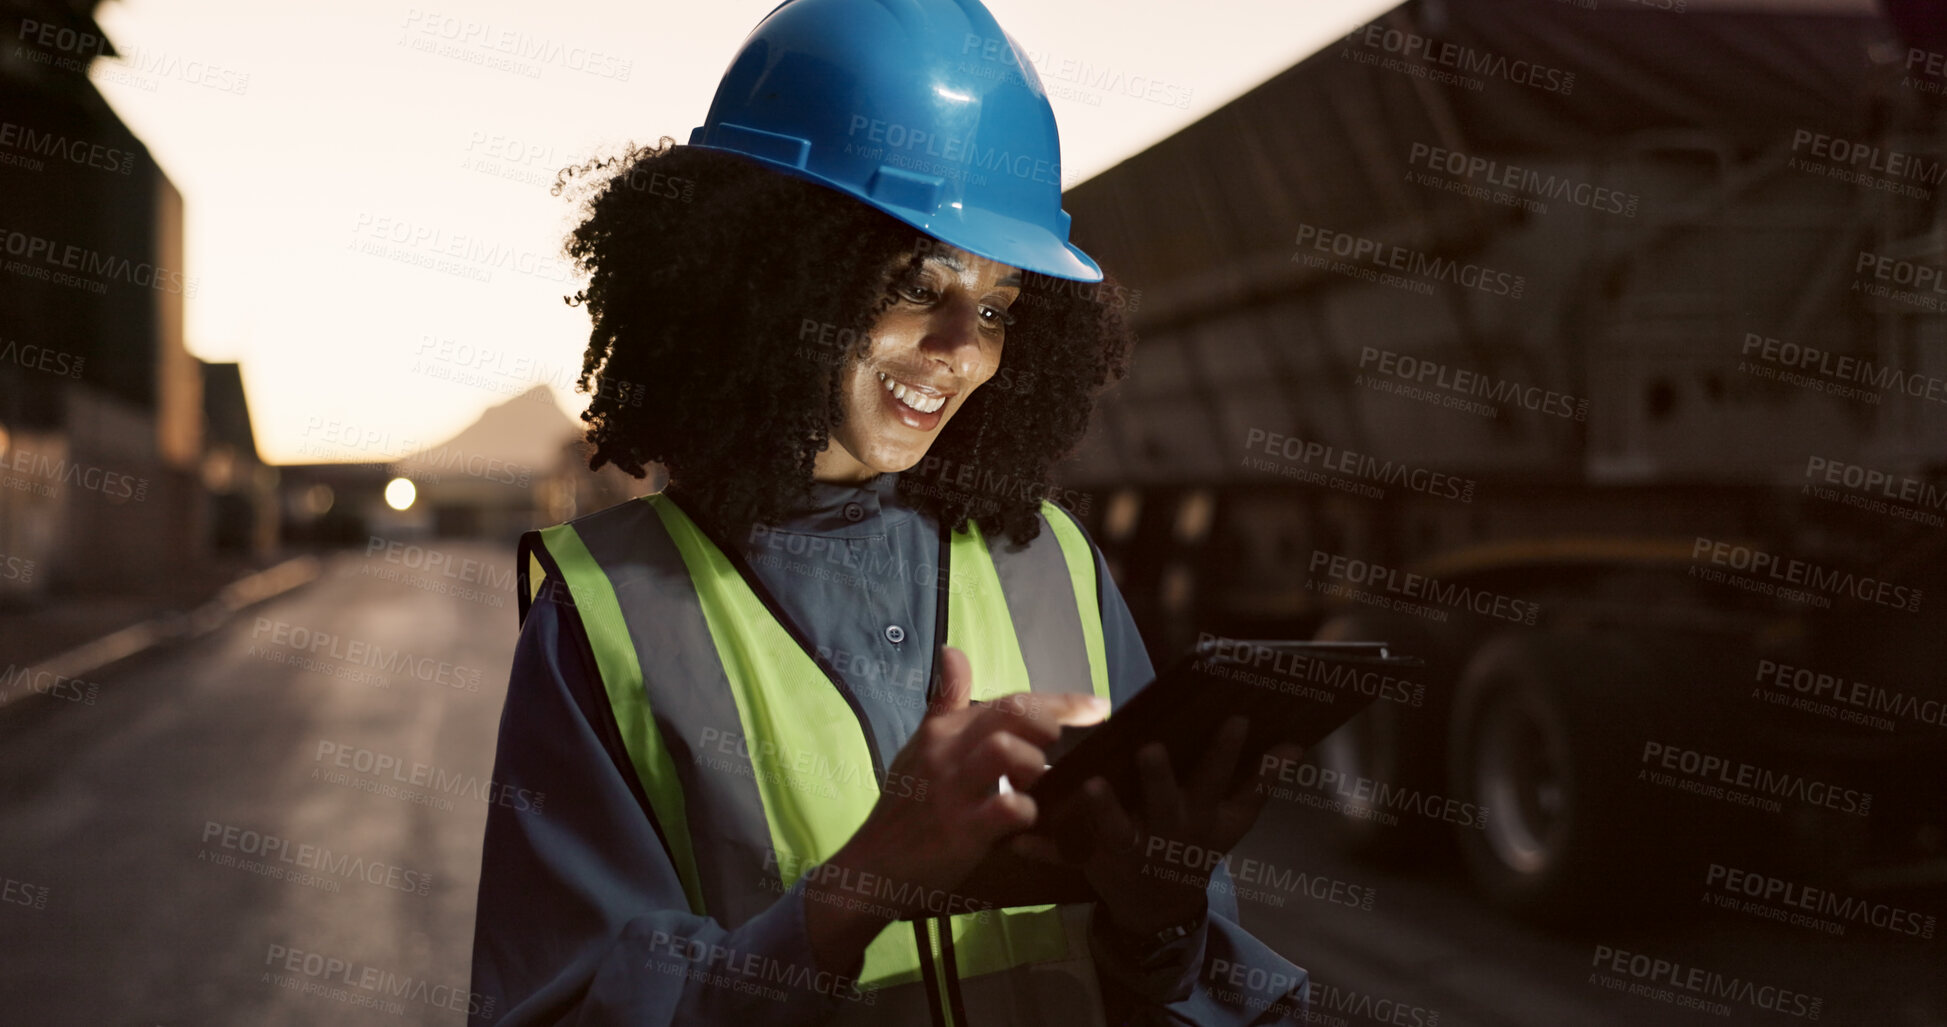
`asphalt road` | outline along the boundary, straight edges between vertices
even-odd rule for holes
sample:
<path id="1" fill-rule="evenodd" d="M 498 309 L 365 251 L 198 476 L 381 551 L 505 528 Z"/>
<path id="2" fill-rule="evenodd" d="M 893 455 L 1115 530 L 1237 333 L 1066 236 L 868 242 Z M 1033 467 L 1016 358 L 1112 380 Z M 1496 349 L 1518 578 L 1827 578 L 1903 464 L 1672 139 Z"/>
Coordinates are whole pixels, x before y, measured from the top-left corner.
<path id="1" fill-rule="evenodd" d="M 100 677 L 92 705 L 57 692 L 0 708 L 0 872 L 6 891 L 0 895 L 0 1022 L 25 1024 L 278 1025 L 462 1023 L 467 996 L 472 921 L 495 732 L 517 629 L 510 588 L 500 606 L 463 591 L 470 583 L 347 552 L 332 559 L 320 581 L 253 608 L 201 639 L 125 662 Z M 491 547 L 454 548 L 507 574 L 512 555 Z M 348 1002 L 390 994 L 396 1008 Z"/>
<path id="2" fill-rule="evenodd" d="M 1704 887 L 1672 883 L 1678 908 L 1545 931 L 1500 913 L 1478 898 L 1453 857 L 1392 869 L 1343 858 L 1326 839 L 1327 813 L 1273 800 L 1254 831 L 1229 857 L 1233 873 L 1257 860 L 1259 886 L 1238 902 L 1245 927 L 1312 974 L 1315 1024 L 1326 1025 L 1406 1025 L 1416 1027 L 1526 1027 L 1815 1023 L 1891 1027 L 1947 1025 L 1947 942 L 1846 921 L 1843 936 L 1704 904 Z M 1947 920 L 1947 888 L 1864 893 L 1862 899 Z M 1707 989 L 1733 979 L 1753 985 L 1733 992 L 1742 998 L 1710 999 Z M 1636 955 L 1669 965 L 1659 976 L 1644 978 Z M 1682 1003 L 1693 997 L 1721 1006 L 1706 1012 Z M 1615 953 L 1627 953 L 1618 972 Z"/>
<path id="3" fill-rule="evenodd" d="M 122 663 L 85 689 L 63 688 L 0 710 L 0 1021 L 5 1023 L 190 1025 L 461 1024 L 466 1006 L 472 918 L 495 732 L 517 628 L 510 594 L 497 606 L 482 585 L 349 552 L 333 558 L 319 582 L 246 611 L 212 635 Z M 1312 1023 L 1417 1027 L 1789 1023 L 1915 1026 L 1947 1023 L 1947 958 L 1940 943 L 1852 925 L 1843 938 L 1713 908 L 1663 922 L 1545 933 L 1493 913 L 1451 871 L 1380 869 L 1343 860 L 1318 838 L 1325 813 L 1278 802 L 1231 862 L 1251 891 L 1240 900 L 1246 927 L 1310 972 L 1319 989 Z M 1678 989 L 1635 995 L 1602 984 L 1597 947 L 1634 953 L 1819 999 L 1819 1019 L 1739 1001 L 1713 1014 L 1678 1007 Z M 498 547 L 442 544 L 452 557 L 483 560 L 490 583 L 510 581 L 511 556 Z M 1900 899 L 1927 914 L 1947 910 L 1939 891 Z"/>

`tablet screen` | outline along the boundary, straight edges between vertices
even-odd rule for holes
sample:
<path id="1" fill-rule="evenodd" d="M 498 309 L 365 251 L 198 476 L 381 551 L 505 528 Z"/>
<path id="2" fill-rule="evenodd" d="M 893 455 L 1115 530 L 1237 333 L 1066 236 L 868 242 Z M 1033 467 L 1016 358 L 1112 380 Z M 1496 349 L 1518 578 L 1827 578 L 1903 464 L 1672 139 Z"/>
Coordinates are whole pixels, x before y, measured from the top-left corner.
<path id="1" fill-rule="evenodd" d="M 1062 740 L 1049 749 L 1050 768 L 1030 791 L 1044 811 L 1053 811 L 1077 792 L 1083 782 L 1097 775 L 1105 777 L 1128 809 L 1140 807 L 1140 790 L 1134 758 L 1136 751 L 1153 740 L 1165 744 L 1173 770 L 1180 776 L 1199 761 L 1223 723 L 1232 713 L 1246 716 L 1250 724 L 1232 786 L 1254 777 L 1259 756 L 1279 742 L 1290 741 L 1309 748 L 1362 710 L 1420 661 L 1394 653 L 1388 643 L 1226 639 L 1207 636 L 1098 726 L 1064 729 Z M 1058 817 L 1044 816 L 1038 830 Z"/>

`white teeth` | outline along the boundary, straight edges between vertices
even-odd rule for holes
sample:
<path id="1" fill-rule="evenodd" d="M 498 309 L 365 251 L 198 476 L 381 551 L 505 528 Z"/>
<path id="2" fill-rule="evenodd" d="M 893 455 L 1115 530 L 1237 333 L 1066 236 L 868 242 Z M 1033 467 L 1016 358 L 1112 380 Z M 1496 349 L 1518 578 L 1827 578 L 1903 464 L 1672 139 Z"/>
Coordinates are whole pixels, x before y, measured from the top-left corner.
<path id="1" fill-rule="evenodd" d="M 879 377 L 886 390 L 906 405 L 920 412 L 927 413 L 939 410 L 947 400 L 945 396 L 933 397 L 907 387 L 881 372 Z"/>

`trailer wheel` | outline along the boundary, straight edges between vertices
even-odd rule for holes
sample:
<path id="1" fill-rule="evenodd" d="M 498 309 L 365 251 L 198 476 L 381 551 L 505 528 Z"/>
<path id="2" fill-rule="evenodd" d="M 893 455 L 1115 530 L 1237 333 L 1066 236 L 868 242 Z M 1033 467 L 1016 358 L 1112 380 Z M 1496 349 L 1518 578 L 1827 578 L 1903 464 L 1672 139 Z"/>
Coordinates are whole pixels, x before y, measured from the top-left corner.
<path id="1" fill-rule="evenodd" d="M 1401 652 L 1424 659 L 1428 665 L 1412 678 L 1422 689 L 1419 706 L 1382 699 L 1314 746 L 1312 757 L 1321 770 L 1334 771 L 1350 792 L 1361 779 L 1385 784 L 1391 791 L 1439 792 L 1444 772 L 1444 727 L 1451 700 L 1454 643 L 1418 623 L 1382 613 L 1356 612 L 1333 616 L 1314 633 L 1314 639 L 1325 641 L 1387 641 Z M 1412 812 L 1378 809 L 1369 798 L 1342 793 L 1331 796 L 1357 812 L 1332 818 L 1326 835 L 1339 850 L 1353 857 L 1392 863 L 1424 854 L 1442 842 L 1440 822 Z"/>
<path id="2" fill-rule="evenodd" d="M 1472 878 L 1495 904 L 1519 915 L 1551 923 L 1617 907 L 1649 878 L 1646 840 L 1654 836 L 1638 815 L 1642 803 L 1627 781 L 1630 765 L 1626 748 L 1629 695 L 1647 690 L 1648 664 L 1629 648 L 1593 636 L 1505 634 L 1483 644 L 1462 675 L 1450 724 L 1449 775 L 1455 798 L 1480 812 L 1477 823 L 1455 823 L 1454 832 Z"/>

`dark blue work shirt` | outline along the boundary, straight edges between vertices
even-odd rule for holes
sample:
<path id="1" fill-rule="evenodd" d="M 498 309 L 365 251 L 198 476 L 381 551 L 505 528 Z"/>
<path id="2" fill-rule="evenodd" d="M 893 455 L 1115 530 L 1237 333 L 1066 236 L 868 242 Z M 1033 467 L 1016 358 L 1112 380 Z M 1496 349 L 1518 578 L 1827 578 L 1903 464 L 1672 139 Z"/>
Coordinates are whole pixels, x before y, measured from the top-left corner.
<path id="1" fill-rule="evenodd" d="M 583 627 L 567 603 L 537 601 L 528 612 L 517 644 L 500 729 L 493 777 L 502 790 L 529 789 L 549 797 L 546 816 L 490 805 L 476 919 L 472 991 L 494 1001 L 490 1015 L 474 1012 L 470 1027 L 520 1027 L 527 1024 L 814 1025 L 829 1017 L 841 998 L 809 993 L 785 1001 L 710 984 L 707 974 L 671 975 L 646 968 L 672 959 L 668 938 L 696 939 L 787 964 L 817 968 L 806 932 L 802 881 L 785 890 L 765 911 L 732 929 L 692 913 L 621 741 Z M 880 751 L 891 761 L 924 716 L 935 634 L 937 521 L 898 500 L 895 475 L 881 474 L 863 486 L 816 484 L 813 506 L 775 527 L 755 526 L 735 541 L 753 572 L 855 694 Z M 1118 1022 L 1222 1026 L 1297 1021 L 1289 1007 L 1304 996 L 1307 975 L 1242 929 L 1229 871 L 1219 863 L 1209 891 L 1209 915 L 1201 931 L 1148 950 L 1111 935 L 1099 910 L 1090 940 L 1105 1000 Z M 1112 705 L 1118 708 L 1154 675 L 1144 645 L 1102 558 L 1093 543 Z"/>

